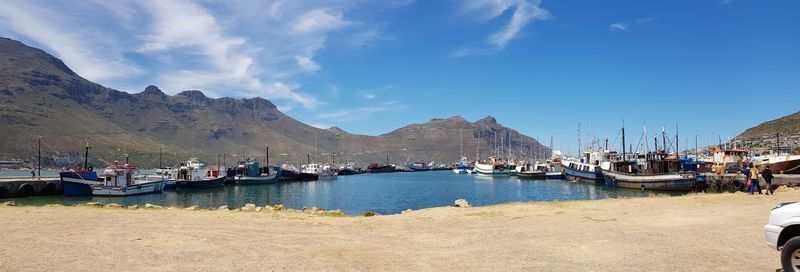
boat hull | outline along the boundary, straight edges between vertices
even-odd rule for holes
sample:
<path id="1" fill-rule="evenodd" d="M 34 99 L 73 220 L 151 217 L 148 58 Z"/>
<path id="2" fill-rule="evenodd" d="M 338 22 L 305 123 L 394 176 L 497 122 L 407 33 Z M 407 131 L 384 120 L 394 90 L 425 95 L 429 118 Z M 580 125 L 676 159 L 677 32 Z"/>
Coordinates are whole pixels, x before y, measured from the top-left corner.
<path id="1" fill-rule="evenodd" d="M 519 179 L 545 179 L 546 177 L 546 173 L 544 172 L 519 172 L 518 171 L 517 176 Z"/>
<path id="2" fill-rule="evenodd" d="M 255 177 L 241 176 L 236 176 L 235 179 L 235 184 L 238 185 L 249 185 L 270 184 L 277 183 L 278 181 L 278 175 L 274 175 L 264 176 Z"/>
<path id="3" fill-rule="evenodd" d="M 156 193 L 160 193 L 164 190 L 165 181 L 155 181 L 151 182 L 147 182 L 133 185 L 129 186 L 92 186 L 92 196 L 115 197 L 120 197 L 138 195 Z"/>
<path id="4" fill-rule="evenodd" d="M 545 176 L 546 179 L 561 180 L 567 179 L 566 178 L 563 172 L 547 172 Z"/>
<path id="5" fill-rule="evenodd" d="M 92 186 L 98 186 L 104 183 L 97 181 L 97 176 L 96 172 L 61 172 L 60 175 L 63 191 L 64 196 L 92 196 Z"/>
<path id="6" fill-rule="evenodd" d="M 495 167 L 495 165 L 490 164 L 486 164 L 476 163 L 474 169 L 474 170 L 478 175 L 493 176 L 509 176 L 511 172 L 509 169 L 502 169 L 504 168 L 499 169 Z"/>
<path id="7" fill-rule="evenodd" d="M 681 173 L 659 174 L 646 175 L 638 174 L 630 174 L 604 170 L 603 172 L 606 185 L 612 187 L 644 190 L 667 191 L 690 191 L 695 189 L 697 185 L 697 178 L 695 173 L 687 172 Z"/>
<path id="8" fill-rule="evenodd" d="M 184 181 L 180 180 L 175 182 L 175 188 L 179 190 L 184 189 L 200 189 L 217 188 L 223 186 L 225 181 L 225 176 L 217 178 L 200 180 L 198 181 Z"/>
<path id="9" fill-rule="evenodd" d="M 770 169 L 773 173 L 780 174 L 800 174 L 800 159 L 795 160 L 788 160 L 769 164 Z M 762 172 L 765 167 L 759 167 Z"/>
<path id="10" fill-rule="evenodd" d="M 598 171 L 586 171 L 572 168 L 568 167 L 564 167 L 564 174 L 566 179 L 584 183 L 597 184 L 604 184 L 604 178 L 602 172 Z"/>
<path id="11" fill-rule="evenodd" d="M 338 174 L 339 176 L 354 175 L 356 174 L 356 171 L 351 169 L 342 169 L 338 171 Z"/>
<path id="12" fill-rule="evenodd" d="M 396 170 L 396 168 L 391 166 L 385 166 L 381 167 L 373 168 L 368 168 L 367 171 L 367 173 L 375 174 L 376 173 L 388 173 L 395 172 Z"/>

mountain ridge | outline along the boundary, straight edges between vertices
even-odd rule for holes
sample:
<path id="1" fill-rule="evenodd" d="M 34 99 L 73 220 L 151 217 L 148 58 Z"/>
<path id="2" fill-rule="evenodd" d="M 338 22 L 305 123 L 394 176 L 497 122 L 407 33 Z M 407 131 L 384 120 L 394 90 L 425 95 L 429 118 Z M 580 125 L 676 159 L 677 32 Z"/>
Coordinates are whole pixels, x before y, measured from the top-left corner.
<path id="1" fill-rule="evenodd" d="M 433 119 L 421 124 L 410 124 L 385 134 L 375 136 L 352 134 L 339 128 L 320 129 L 303 123 L 279 111 L 271 101 L 259 97 L 249 98 L 209 97 L 199 90 L 186 90 L 170 96 L 153 84 L 138 93 L 127 93 L 102 86 L 81 77 L 60 60 L 39 49 L 29 47 L 20 42 L 4 38 L 0 42 L 0 136 L 10 140 L 0 143 L 0 157 L 18 157 L 29 158 L 33 150 L 32 141 L 39 136 L 43 137 L 42 151 L 48 156 L 74 156 L 81 153 L 87 139 L 92 147 L 92 153 L 100 162 L 121 161 L 125 153 L 132 154 L 136 163 L 152 165 L 159 151 L 166 153 L 171 161 L 191 156 L 211 161 L 219 154 L 226 155 L 226 160 L 244 157 L 263 157 L 263 151 L 268 143 L 272 154 L 287 154 L 270 157 L 273 162 L 304 162 L 308 154 L 314 154 L 314 160 L 327 161 L 335 159 L 334 154 L 341 159 L 364 162 L 383 161 L 388 154 L 394 163 L 417 160 L 438 161 L 457 161 L 460 156 L 459 146 L 460 130 L 465 144 L 479 142 L 477 135 L 483 135 L 480 141 L 485 148 L 489 142 L 488 133 L 500 134 L 510 146 L 517 146 L 521 155 L 523 145 L 534 145 L 539 150 L 545 148 L 533 139 L 500 125 L 490 116 L 472 123 L 458 115 L 443 119 Z"/>

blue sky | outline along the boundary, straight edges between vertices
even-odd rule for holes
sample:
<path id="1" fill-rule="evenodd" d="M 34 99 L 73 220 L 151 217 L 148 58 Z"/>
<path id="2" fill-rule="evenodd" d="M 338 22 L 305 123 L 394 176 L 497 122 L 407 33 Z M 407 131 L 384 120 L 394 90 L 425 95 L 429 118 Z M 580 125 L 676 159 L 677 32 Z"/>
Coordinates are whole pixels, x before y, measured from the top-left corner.
<path id="1" fill-rule="evenodd" d="M 552 135 L 558 148 L 575 151 L 578 122 L 586 138 L 590 122 L 592 135 L 618 142 L 618 128 L 625 119 L 629 141 L 637 142 L 645 122 L 651 135 L 664 124 L 671 131 L 679 123 L 682 141 L 700 134 L 700 143 L 716 142 L 718 135 L 733 137 L 750 126 L 800 110 L 800 1 L 693 0 L 689 1 L 458 0 L 414 1 L 410 0 L 244 1 L 0 1 L 0 35 L 22 41 L 60 57 L 80 75 L 106 86 L 129 92 L 139 92 L 152 83 L 171 95 L 187 89 L 200 89 L 210 96 L 266 97 L 295 119 L 320 127 L 337 126 L 353 133 L 378 135 L 408 124 L 461 114 L 471 122 L 492 114 L 503 124 L 547 142 Z"/>

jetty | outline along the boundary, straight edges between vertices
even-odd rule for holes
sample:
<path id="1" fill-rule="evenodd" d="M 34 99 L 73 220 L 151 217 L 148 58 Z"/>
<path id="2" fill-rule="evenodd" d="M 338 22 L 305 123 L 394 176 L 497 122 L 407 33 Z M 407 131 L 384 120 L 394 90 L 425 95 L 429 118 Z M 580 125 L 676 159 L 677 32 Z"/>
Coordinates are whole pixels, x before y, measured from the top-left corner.
<path id="1" fill-rule="evenodd" d="M 18 197 L 42 195 L 53 195 L 60 194 L 62 191 L 61 181 L 59 177 L 0 177 L 0 198 L 9 197 Z"/>

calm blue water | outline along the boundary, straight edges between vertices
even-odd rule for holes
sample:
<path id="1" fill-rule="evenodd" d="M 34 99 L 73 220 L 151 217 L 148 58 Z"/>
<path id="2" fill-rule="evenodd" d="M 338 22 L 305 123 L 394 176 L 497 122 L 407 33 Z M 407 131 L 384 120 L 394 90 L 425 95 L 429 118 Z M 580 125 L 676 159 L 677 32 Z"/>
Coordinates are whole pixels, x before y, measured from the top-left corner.
<path id="1" fill-rule="evenodd" d="M 254 203 L 260 206 L 282 204 L 287 208 L 300 209 L 304 207 L 319 207 L 327 210 L 341 209 L 350 214 L 359 214 L 369 210 L 383 214 L 398 213 L 406 209 L 418 209 L 441 206 L 452 206 L 456 199 L 463 198 L 474 206 L 514 202 L 576 200 L 639 196 L 646 196 L 654 193 L 635 190 L 624 190 L 557 180 L 520 180 L 514 177 L 485 177 L 470 175 L 456 175 L 449 171 L 438 172 L 417 172 L 345 176 L 332 181 L 301 182 L 265 185 L 239 186 L 227 186 L 222 188 L 196 191 L 168 191 L 164 193 L 120 198 L 107 198 L 95 197 L 81 198 L 54 196 L 46 196 L 8 199 L 24 205 L 64 204 L 68 205 L 92 201 L 129 205 L 150 203 L 155 205 L 185 207 L 196 205 L 205 208 L 226 205 L 233 207 L 241 207 L 248 203 Z"/>

